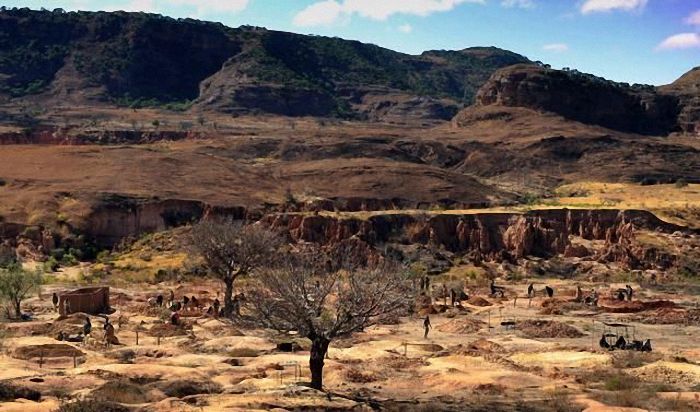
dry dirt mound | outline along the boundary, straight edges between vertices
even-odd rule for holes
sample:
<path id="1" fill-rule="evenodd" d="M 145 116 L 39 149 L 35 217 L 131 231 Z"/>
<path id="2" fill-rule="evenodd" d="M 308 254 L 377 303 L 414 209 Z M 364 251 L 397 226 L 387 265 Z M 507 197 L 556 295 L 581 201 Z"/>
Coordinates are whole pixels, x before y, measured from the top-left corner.
<path id="1" fill-rule="evenodd" d="M 41 357 L 48 358 L 70 357 L 77 356 L 83 356 L 84 354 L 82 351 L 68 344 L 44 344 L 40 345 L 33 345 L 21 346 L 15 349 L 12 356 L 19 359 L 29 360 Z"/>
<path id="2" fill-rule="evenodd" d="M 700 366 L 681 363 L 667 362 L 659 361 L 633 370 L 632 373 L 636 376 L 645 381 L 658 382 L 675 385 L 687 385 L 691 386 L 700 384 Z"/>
<path id="3" fill-rule="evenodd" d="M 76 313 L 61 317 L 50 325 L 46 333 L 48 336 L 55 337 L 61 331 L 65 334 L 77 334 L 83 332 L 83 326 L 88 315 L 81 313 Z"/>
<path id="4" fill-rule="evenodd" d="M 183 336 L 187 335 L 187 330 L 183 327 L 170 324 L 157 324 L 148 329 L 148 334 L 155 337 L 159 337 L 163 338 L 168 337 Z"/>
<path id="5" fill-rule="evenodd" d="M 599 306 L 604 312 L 613 313 L 634 313 L 659 309 L 664 308 L 673 308 L 677 306 L 674 302 L 665 300 L 649 301 L 623 301 L 608 298 L 600 300 Z"/>
<path id="6" fill-rule="evenodd" d="M 467 301 L 468 304 L 475 306 L 483 307 L 488 306 L 492 306 L 492 303 L 485 299 L 479 296 L 471 296 Z"/>
<path id="7" fill-rule="evenodd" d="M 649 324 L 678 324 L 700 326 L 700 310 L 698 309 L 685 310 L 680 308 L 666 307 L 657 310 L 650 314 L 642 315 L 629 316 L 625 321 L 632 322 L 639 322 Z"/>
<path id="8" fill-rule="evenodd" d="M 525 337 L 532 338 L 576 338 L 584 336 L 584 334 L 576 328 L 570 325 L 556 321 L 542 320 L 526 320 L 517 323 L 516 328 L 522 332 Z"/>
<path id="9" fill-rule="evenodd" d="M 472 356 L 482 356 L 490 354 L 504 354 L 508 352 L 504 347 L 494 342 L 484 339 L 478 339 L 465 346 L 461 344 L 454 348 L 449 349 L 451 353 L 456 354 Z"/>
<path id="10" fill-rule="evenodd" d="M 441 332 L 447 333 L 466 334 L 473 333 L 478 331 L 486 324 L 479 320 L 467 318 L 463 318 L 459 319 L 453 319 L 439 325 L 434 328 Z"/>

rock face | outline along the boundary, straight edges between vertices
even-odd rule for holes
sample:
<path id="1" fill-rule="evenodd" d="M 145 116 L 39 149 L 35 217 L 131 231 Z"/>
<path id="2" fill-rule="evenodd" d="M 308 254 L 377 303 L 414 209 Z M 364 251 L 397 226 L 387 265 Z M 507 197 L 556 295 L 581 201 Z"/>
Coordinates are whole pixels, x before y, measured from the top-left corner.
<path id="1" fill-rule="evenodd" d="M 511 261 L 528 256 L 548 258 L 571 250 L 570 234 L 591 240 L 604 240 L 608 246 L 606 254 L 601 260 L 611 259 L 636 267 L 643 257 L 631 259 L 637 251 L 631 247 L 635 228 L 653 229 L 671 233 L 682 228 L 661 221 L 652 214 L 644 211 L 588 210 L 538 210 L 523 214 L 511 213 L 490 213 L 459 215 L 445 214 L 426 217 L 408 214 L 390 214 L 370 217 L 366 219 L 338 218 L 319 215 L 283 214 L 266 216 L 262 221 L 271 227 L 286 230 L 293 241 L 305 241 L 329 245 L 352 239 L 360 240 L 371 245 L 391 243 L 416 243 L 444 248 L 450 252 L 466 254 L 493 261 Z M 611 248 L 620 248 L 621 252 L 616 255 Z"/>
<path id="2" fill-rule="evenodd" d="M 674 95 L 659 93 L 651 86 L 633 86 L 611 82 L 604 79 L 574 71 L 552 70 L 541 66 L 519 64 L 497 71 L 477 93 L 476 104 L 482 106 L 496 105 L 514 107 L 522 107 L 555 113 L 569 119 L 622 131 L 653 135 L 664 135 L 679 129 L 678 120 L 680 109 L 678 98 Z"/>
<path id="3" fill-rule="evenodd" d="M 662 93 L 673 95 L 678 97 L 680 101 L 681 109 L 678 119 L 678 125 L 683 132 L 700 135 L 700 67 L 696 67 L 681 77 L 673 83 L 669 85 L 658 88 Z"/>

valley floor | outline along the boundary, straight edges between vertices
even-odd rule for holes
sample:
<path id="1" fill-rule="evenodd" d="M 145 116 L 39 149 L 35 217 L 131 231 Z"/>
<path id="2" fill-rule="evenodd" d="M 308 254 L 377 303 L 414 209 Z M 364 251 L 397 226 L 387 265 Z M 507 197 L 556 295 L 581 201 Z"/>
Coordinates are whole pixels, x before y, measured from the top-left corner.
<path id="1" fill-rule="evenodd" d="M 59 320 L 50 303 L 51 292 L 65 289 L 59 285 L 44 287 L 41 298 L 32 298 L 26 304 L 36 316 L 35 321 L 3 324 L 3 354 L 0 358 L 0 380 L 41 391 L 41 402 L 20 401 L 0 403 L 0 411 L 46 411 L 58 407 L 62 399 L 86 396 L 109 400 L 150 411 L 196 411 L 289 409 L 362 410 L 380 406 L 390 410 L 521 410 L 527 405 L 533 410 L 633 411 L 622 407 L 661 410 L 697 410 L 700 406 L 700 352 L 696 346 L 700 330 L 699 298 L 689 289 L 632 284 L 637 291 L 635 301 L 623 303 L 610 300 L 604 291 L 623 285 L 566 281 L 538 277 L 537 284 L 549 284 L 557 291 L 553 300 L 539 296 L 531 300 L 525 298 L 526 282 L 507 282 L 507 299 L 487 297 L 487 287 L 468 286 L 471 297 L 458 308 L 444 308 L 440 298 L 420 314 L 436 311 L 431 317 L 433 328 L 424 340 L 421 315 L 399 319 L 396 324 L 375 326 L 349 339 L 332 343 L 325 370 L 327 396 L 302 386 L 308 379 L 308 346 L 304 339 L 239 328 L 228 322 L 199 314 L 185 317 L 190 330 L 168 330 L 159 310 L 148 306 L 147 299 L 172 288 L 176 296 L 195 295 L 208 302 L 220 292 L 220 285 L 208 282 L 143 285 L 111 289 L 111 305 L 117 310 L 110 317 L 121 345 L 108 348 L 97 345 L 72 344 L 55 340 L 55 334 L 81 328 L 81 314 Z M 602 333 L 614 331 L 603 323 L 626 322 L 626 338 L 651 339 L 654 350 L 650 353 L 602 350 L 598 345 Z M 594 287 L 602 292 L 599 309 L 572 302 L 577 284 L 587 291 Z M 279 351 L 277 343 L 294 341 L 300 346 L 296 352 Z M 101 336 L 102 319 L 93 316 L 94 336 Z M 74 348 L 81 353 L 74 359 L 56 344 Z M 676 316 L 666 324 L 653 323 L 670 313 Z M 515 328 L 502 327 L 501 322 L 515 322 Z M 669 308 L 660 308 L 658 301 L 668 301 Z"/>

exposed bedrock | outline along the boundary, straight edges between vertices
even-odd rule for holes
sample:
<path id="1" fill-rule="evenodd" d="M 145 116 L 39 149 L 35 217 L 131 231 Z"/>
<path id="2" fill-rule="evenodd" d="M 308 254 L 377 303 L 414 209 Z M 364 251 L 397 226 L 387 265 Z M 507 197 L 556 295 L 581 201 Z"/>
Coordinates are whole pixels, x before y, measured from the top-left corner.
<path id="1" fill-rule="evenodd" d="M 391 214 L 372 216 L 366 219 L 354 218 L 339 218 L 321 215 L 281 214 L 266 216 L 262 221 L 272 227 L 288 231 L 292 240 L 320 243 L 330 245 L 354 238 L 375 246 L 387 243 L 421 244 L 444 248 L 449 251 L 472 256 L 476 259 L 500 261 L 532 256 L 548 258 L 566 252 L 573 253 L 570 235 L 581 237 L 585 239 L 605 241 L 605 250 L 595 257 L 605 261 L 618 261 L 632 267 L 654 265 L 670 258 L 635 247 L 634 234 L 637 229 L 656 230 L 669 233 L 685 228 L 663 222 L 651 213 L 637 210 L 559 210 L 535 210 L 523 214 L 513 213 L 442 214 L 430 216 L 411 214 Z"/>

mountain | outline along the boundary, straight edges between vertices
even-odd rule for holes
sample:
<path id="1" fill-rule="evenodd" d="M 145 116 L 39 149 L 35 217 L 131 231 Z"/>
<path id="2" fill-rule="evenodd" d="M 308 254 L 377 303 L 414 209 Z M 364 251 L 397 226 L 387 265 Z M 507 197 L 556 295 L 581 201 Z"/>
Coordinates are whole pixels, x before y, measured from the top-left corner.
<path id="1" fill-rule="evenodd" d="M 621 131 L 652 135 L 667 134 L 677 128 L 677 120 L 679 109 L 678 99 L 674 96 L 660 93 L 652 86 L 617 83 L 602 78 L 572 70 L 554 70 L 546 67 L 534 65 L 516 65 L 497 71 L 479 91 L 475 103 L 480 106 L 497 105 L 513 107 L 523 107 L 555 113 L 569 119 L 588 124 L 594 124 Z"/>
<path id="2" fill-rule="evenodd" d="M 5 8 L 0 12 L 0 93 L 6 101 L 50 101 L 75 104 L 114 103 L 125 106 L 156 106 L 184 109 L 193 104 L 199 109 L 229 112 L 261 112 L 288 115 L 309 115 L 369 118 L 389 116 L 407 111 L 429 118 L 450 119 L 460 107 L 472 103 L 476 91 L 496 69 L 514 64 L 530 62 L 524 57 L 498 48 L 472 48 L 459 51 L 429 51 L 417 56 L 400 53 L 369 44 L 335 38 L 301 35 L 245 26 L 236 29 L 190 19 L 175 19 L 146 13 L 37 11 Z"/>

